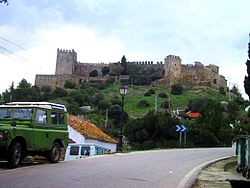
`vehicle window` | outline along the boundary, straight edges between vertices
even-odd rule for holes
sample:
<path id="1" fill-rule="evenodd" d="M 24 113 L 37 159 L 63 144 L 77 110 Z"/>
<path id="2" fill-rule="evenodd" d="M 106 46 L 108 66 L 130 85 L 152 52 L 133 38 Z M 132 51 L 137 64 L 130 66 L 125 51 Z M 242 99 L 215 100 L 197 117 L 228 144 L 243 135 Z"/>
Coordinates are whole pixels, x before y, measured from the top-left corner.
<path id="1" fill-rule="evenodd" d="M 47 122 L 47 112 L 44 110 L 42 110 L 38 109 L 36 115 L 36 119 L 35 120 L 36 122 L 46 124 Z"/>
<path id="2" fill-rule="evenodd" d="M 11 109 L 4 108 L 0 109 L 0 118 L 8 118 L 23 119 L 27 119 L 27 120 L 32 118 L 32 109 L 26 108 L 15 108 Z"/>
<path id="3" fill-rule="evenodd" d="M 62 113 L 55 112 L 51 112 L 51 116 L 52 124 L 64 124 L 64 114 Z"/>
<path id="4" fill-rule="evenodd" d="M 89 156 L 90 154 L 90 147 L 82 147 L 81 150 L 81 155 L 85 156 Z"/>
<path id="5" fill-rule="evenodd" d="M 71 146 L 70 149 L 70 155 L 78 155 L 79 153 L 79 146 Z"/>
<path id="6" fill-rule="evenodd" d="M 57 124 L 57 113 L 55 112 L 51 112 L 51 118 L 52 124 Z"/>
<path id="7" fill-rule="evenodd" d="M 64 114 L 62 113 L 58 113 L 59 119 L 59 124 L 64 124 Z"/>

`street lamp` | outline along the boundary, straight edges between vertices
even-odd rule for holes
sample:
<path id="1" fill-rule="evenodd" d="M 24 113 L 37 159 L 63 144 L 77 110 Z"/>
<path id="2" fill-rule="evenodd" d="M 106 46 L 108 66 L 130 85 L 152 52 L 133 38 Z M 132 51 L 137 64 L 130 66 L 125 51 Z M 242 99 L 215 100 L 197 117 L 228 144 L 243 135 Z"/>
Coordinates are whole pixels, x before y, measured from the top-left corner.
<path id="1" fill-rule="evenodd" d="M 127 93 L 127 86 L 122 85 L 119 89 L 120 94 L 122 97 L 121 111 L 120 116 L 120 129 L 119 138 L 119 142 L 118 151 L 122 151 L 123 137 L 123 127 L 124 121 L 123 119 L 124 115 L 123 117 L 124 109 L 123 111 L 124 105 L 124 98 Z"/>

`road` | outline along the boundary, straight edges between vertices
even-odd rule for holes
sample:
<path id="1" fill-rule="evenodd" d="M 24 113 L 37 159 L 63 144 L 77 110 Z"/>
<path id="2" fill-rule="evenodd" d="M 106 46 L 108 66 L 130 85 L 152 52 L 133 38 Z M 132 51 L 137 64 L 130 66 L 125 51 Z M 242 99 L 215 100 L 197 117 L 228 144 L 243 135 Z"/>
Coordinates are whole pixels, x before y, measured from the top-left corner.
<path id="1" fill-rule="evenodd" d="M 222 157 L 233 155 L 233 150 L 230 148 L 209 148 L 205 149 L 183 149 L 163 150 L 144 152 L 139 152 L 122 154 L 108 155 L 82 159 L 75 161 L 60 162 L 56 164 L 46 164 L 22 167 L 17 169 L 1 171 L 0 174 L 0 187 L 8 188 L 12 187 L 39 188 L 62 188 L 67 187 L 110 188 L 128 188 L 148 188 L 162 188 L 176 188 L 181 181 L 192 169 L 205 162 Z"/>

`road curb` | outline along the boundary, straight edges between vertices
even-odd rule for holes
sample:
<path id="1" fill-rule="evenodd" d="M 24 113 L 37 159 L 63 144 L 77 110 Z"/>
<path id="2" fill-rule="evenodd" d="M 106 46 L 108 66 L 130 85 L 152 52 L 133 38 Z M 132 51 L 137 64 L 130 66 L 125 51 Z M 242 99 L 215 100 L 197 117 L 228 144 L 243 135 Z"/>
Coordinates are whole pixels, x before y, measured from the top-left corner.
<path id="1" fill-rule="evenodd" d="M 188 173 L 181 181 L 178 185 L 177 188 L 192 188 L 192 185 L 193 187 L 195 183 L 197 178 L 200 171 L 212 164 L 218 162 L 222 160 L 226 160 L 227 159 L 233 157 L 233 155 L 231 156 L 229 156 L 221 158 L 216 159 L 203 163 L 200 165 L 196 167 L 190 171 Z"/>

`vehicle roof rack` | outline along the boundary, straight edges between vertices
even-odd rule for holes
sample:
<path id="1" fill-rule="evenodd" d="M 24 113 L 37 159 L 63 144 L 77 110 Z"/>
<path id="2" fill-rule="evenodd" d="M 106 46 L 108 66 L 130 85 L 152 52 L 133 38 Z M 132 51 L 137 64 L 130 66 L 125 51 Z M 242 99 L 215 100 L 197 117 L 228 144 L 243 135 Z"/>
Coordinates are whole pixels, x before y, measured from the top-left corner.
<path id="1" fill-rule="evenodd" d="M 10 103 L 6 103 L 3 105 L 1 106 L 15 107 L 19 106 L 20 107 L 39 107 L 49 109 L 54 109 L 61 110 L 65 112 L 67 112 L 65 105 L 55 103 L 47 102 L 8 102 Z"/>

